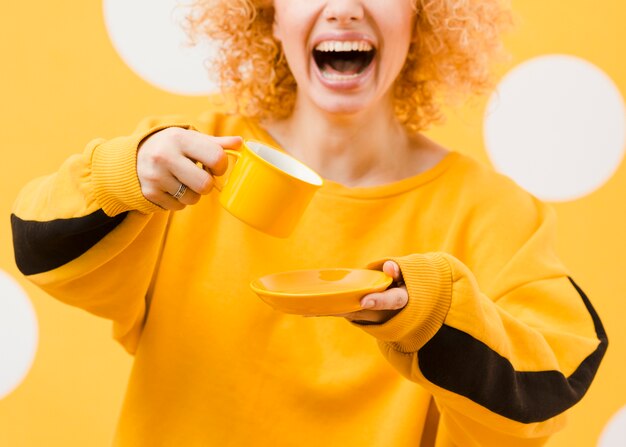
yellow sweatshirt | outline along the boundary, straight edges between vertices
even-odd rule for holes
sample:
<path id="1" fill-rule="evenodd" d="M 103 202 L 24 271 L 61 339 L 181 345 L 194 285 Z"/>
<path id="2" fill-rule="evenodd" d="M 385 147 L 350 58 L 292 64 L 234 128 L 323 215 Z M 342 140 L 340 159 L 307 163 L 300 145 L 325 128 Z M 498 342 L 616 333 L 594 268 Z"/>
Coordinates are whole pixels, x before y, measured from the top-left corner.
<path id="1" fill-rule="evenodd" d="M 115 337 L 135 358 L 114 444 L 118 446 L 299 446 L 384 447 L 407 446 L 538 446 L 564 425 L 564 411 L 579 401 L 588 389 L 608 344 L 605 331 L 590 303 L 554 253 L 554 213 L 503 176 L 454 151 L 430 171 L 384 186 L 351 188 L 327 181 L 313 200 L 294 234 L 286 240 L 270 237 L 243 224 L 219 207 L 216 191 L 182 212 L 164 212 L 142 197 L 136 173 L 136 148 L 147 135 L 169 126 L 192 127 L 212 135 L 240 135 L 278 145 L 252 120 L 213 112 L 192 121 L 174 118 L 146 119 L 131 136 L 90 142 L 82 154 L 69 158 L 56 174 L 28 183 L 17 199 L 12 217 L 16 261 L 23 274 L 55 298 L 113 321 Z M 398 315 L 382 325 L 358 325 L 336 317 L 309 318 L 278 313 L 261 301 L 248 287 L 251 280 L 266 274 L 295 269 L 334 267 L 363 267 L 381 258 L 398 261 L 408 289 L 409 303 Z"/>

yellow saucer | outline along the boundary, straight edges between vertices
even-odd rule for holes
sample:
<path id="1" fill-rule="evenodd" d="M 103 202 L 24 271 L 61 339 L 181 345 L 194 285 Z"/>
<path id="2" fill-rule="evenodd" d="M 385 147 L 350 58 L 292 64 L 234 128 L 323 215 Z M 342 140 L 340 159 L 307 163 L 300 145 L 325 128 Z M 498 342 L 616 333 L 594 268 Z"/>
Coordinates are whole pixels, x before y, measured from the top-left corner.
<path id="1" fill-rule="evenodd" d="M 264 301 L 275 309 L 286 313 L 304 315 L 330 315 L 353 312 L 361 309 L 360 300 L 366 294 L 385 290 L 392 282 L 392 278 L 380 271 L 364 269 L 331 268 L 331 269 L 297 270 L 267 275 L 252 281 L 250 285 L 253 291 Z"/>

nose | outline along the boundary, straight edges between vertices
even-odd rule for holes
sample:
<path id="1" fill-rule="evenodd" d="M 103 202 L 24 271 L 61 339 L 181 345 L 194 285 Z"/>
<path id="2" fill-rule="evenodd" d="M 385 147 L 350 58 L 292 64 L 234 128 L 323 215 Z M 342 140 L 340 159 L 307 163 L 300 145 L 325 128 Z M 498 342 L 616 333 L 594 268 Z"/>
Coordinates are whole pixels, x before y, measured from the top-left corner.
<path id="1" fill-rule="evenodd" d="M 329 0 L 326 4 L 323 12 L 323 16 L 327 21 L 336 23 L 345 24 L 362 20 L 364 16 L 364 9 L 360 0 Z"/>

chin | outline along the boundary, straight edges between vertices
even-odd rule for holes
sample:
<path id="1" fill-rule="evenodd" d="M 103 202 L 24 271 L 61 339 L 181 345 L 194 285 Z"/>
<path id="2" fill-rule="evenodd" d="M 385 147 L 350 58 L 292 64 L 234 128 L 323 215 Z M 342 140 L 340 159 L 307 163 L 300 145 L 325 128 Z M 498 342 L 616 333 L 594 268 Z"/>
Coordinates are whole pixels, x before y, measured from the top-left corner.
<path id="1" fill-rule="evenodd" d="M 374 109 L 374 103 L 370 98 L 356 97 L 348 95 L 336 94 L 324 94 L 315 96 L 313 102 L 319 110 L 324 113 L 338 117 L 343 117 L 356 116 L 367 112 Z"/>

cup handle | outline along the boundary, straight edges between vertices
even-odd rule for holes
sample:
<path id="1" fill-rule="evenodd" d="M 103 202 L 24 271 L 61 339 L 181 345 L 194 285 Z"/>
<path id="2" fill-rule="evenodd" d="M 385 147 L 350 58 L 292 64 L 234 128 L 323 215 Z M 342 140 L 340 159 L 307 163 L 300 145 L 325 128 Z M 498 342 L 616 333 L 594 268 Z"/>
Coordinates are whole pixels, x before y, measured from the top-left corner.
<path id="1" fill-rule="evenodd" d="M 214 186 L 220 193 L 228 180 L 228 178 L 226 174 L 225 174 L 221 176 L 214 176 Z M 238 151 L 231 150 L 229 149 L 225 149 L 224 152 L 229 156 L 231 156 L 235 158 L 235 163 L 241 157 L 241 153 Z M 223 180 L 217 180 L 220 179 L 223 178 Z"/>

